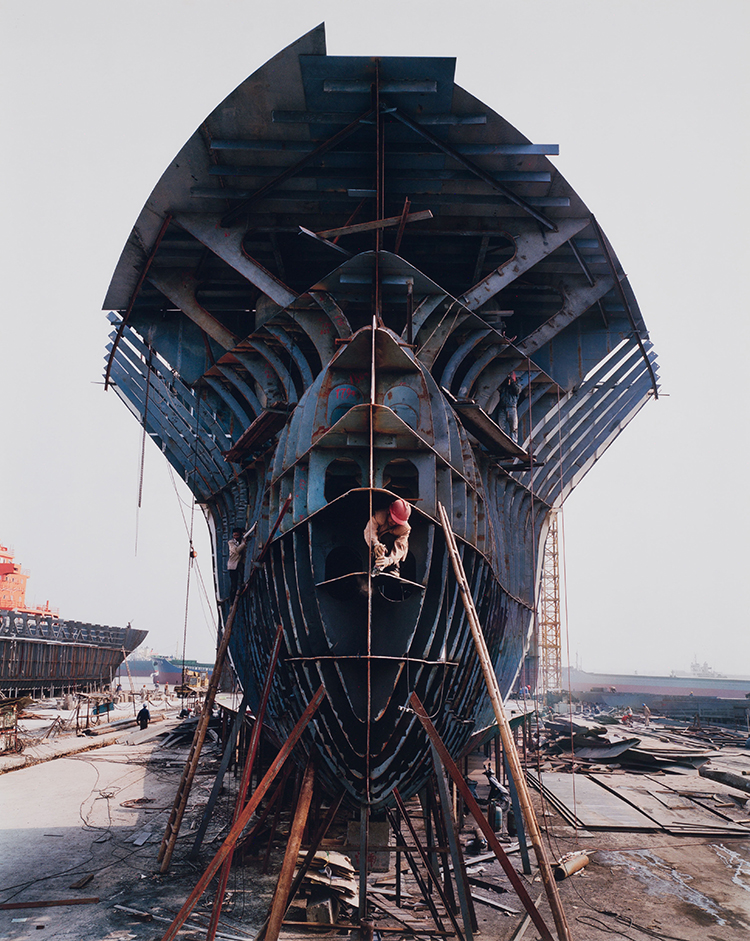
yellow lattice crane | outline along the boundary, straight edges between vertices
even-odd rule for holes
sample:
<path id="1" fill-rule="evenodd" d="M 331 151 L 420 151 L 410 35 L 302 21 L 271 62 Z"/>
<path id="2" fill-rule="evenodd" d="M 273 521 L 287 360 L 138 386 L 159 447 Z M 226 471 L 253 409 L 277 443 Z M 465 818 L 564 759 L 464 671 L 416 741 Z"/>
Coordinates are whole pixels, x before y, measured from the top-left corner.
<path id="1" fill-rule="evenodd" d="M 558 511 L 553 513 L 545 545 L 539 602 L 537 639 L 539 668 L 538 677 L 538 689 L 540 693 L 560 690 L 562 686 L 561 661 L 560 595 L 558 525 Z"/>

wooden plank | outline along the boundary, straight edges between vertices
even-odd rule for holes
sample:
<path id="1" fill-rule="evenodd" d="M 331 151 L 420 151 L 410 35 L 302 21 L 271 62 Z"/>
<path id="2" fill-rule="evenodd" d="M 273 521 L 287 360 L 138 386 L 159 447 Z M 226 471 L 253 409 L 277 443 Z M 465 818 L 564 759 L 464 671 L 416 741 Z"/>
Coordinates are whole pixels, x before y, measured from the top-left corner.
<path id="1" fill-rule="evenodd" d="M 59 900 L 43 900 L 0 904 L 0 910 L 32 909 L 42 907 L 54 907 L 74 905 L 80 905 L 95 904 L 101 900 L 97 897 L 92 897 L 88 898 L 75 898 Z"/>
<path id="2" fill-rule="evenodd" d="M 315 233 L 319 236 L 328 239 L 345 235 L 366 232 L 381 228 L 389 227 L 397 225 L 402 221 L 402 215 L 401 215 L 368 222 L 321 231 Z M 433 213 L 429 210 L 425 210 L 412 213 L 408 213 L 406 217 L 406 222 L 423 221 L 433 218 Z"/>
<path id="3" fill-rule="evenodd" d="M 368 893 L 368 898 L 375 906 L 379 908 L 395 920 L 407 927 L 420 928 L 424 928 L 428 920 L 418 918 L 410 913 L 390 903 L 382 896 L 376 893 Z M 432 925 L 429 929 L 432 930 Z"/>
<path id="4" fill-rule="evenodd" d="M 488 898 L 477 893 L 471 892 L 472 899 L 473 899 L 492 908 L 503 912 L 507 914 L 521 914 L 521 912 L 494 899 Z"/>

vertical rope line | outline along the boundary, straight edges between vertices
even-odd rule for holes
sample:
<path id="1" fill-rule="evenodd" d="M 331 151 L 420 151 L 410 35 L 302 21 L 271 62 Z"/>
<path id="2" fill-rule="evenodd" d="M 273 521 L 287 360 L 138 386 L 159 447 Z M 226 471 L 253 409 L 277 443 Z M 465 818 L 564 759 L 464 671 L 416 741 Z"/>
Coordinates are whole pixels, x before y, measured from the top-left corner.
<path id="1" fill-rule="evenodd" d="M 139 477 L 138 495 L 136 515 L 135 538 L 135 554 L 137 557 L 139 529 L 139 521 L 140 511 L 142 504 L 142 497 L 144 477 L 145 459 L 145 450 L 147 434 L 147 423 L 151 384 L 152 352 L 150 341 L 148 347 L 148 356 L 146 362 L 146 371 L 145 375 L 146 383 L 143 420 L 142 423 L 142 434 Z"/>
<path id="2" fill-rule="evenodd" d="M 191 486 L 192 495 L 189 534 L 189 555 L 186 582 L 186 592 L 183 631 L 182 670 L 182 683 L 185 684 L 186 674 L 185 664 L 186 660 L 187 627 L 188 621 L 191 576 L 195 554 L 193 541 L 195 510 L 195 495 Z M 195 478 L 197 471 L 199 428 L 201 399 L 200 388 L 197 388 L 196 422 L 194 436 L 194 448 L 193 475 Z"/>

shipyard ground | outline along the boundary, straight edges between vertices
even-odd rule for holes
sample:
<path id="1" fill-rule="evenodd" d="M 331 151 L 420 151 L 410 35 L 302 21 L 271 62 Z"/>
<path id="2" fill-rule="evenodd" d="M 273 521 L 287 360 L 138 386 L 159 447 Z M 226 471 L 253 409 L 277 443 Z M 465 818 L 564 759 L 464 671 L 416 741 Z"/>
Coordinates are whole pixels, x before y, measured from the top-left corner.
<path id="1" fill-rule="evenodd" d="M 109 744 L 0 774 L 1 839 L 0 868 L 0 903 L 88 900 L 82 904 L 0 910 L 0 941 L 52 938 L 62 941 L 154 941 L 160 939 L 219 845 L 228 807 L 221 807 L 197 864 L 187 860 L 195 825 L 213 780 L 211 773 L 199 774 L 169 873 L 160 876 L 155 856 L 184 762 L 184 748 L 163 748 L 158 724 L 144 732 L 132 731 Z M 573 850 L 592 851 L 588 867 L 558 885 L 574 941 L 598 941 L 607 937 L 721 941 L 750 938 L 750 840 L 616 831 L 576 832 L 555 811 L 541 808 L 539 795 L 534 794 L 541 824 L 548 834 L 551 857 Z M 283 845 L 272 855 L 270 874 L 262 875 L 260 858 L 252 858 L 233 870 L 218 939 L 253 939 L 268 912 Z M 507 914 L 477 901 L 479 937 L 501 941 L 518 938 L 524 910 L 511 890 L 502 894 L 480 891 L 518 914 Z M 203 939 L 212 899 L 210 889 L 178 938 Z M 510 886 L 496 861 L 483 859 L 469 868 L 475 875 L 502 888 Z M 553 925 L 537 875 L 523 876 L 547 923 Z M 358 937 L 357 933 L 284 930 L 281 938 Z M 413 916 L 428 917 L 423 904 L 412 894 Z M 149 913 L 153 920 L 146 922 L 122 909 Z M 522 937 L 535 940 L 539 934 L 529 925 Z M 466 843 L 472 835 L 468 825 L 462 836 Z M 305 918 L 300 909 L 288 917 Z M 387 874 L 376 876 L 382 887 Z M 391 932 L 382 938 L 401 937 Z"/>

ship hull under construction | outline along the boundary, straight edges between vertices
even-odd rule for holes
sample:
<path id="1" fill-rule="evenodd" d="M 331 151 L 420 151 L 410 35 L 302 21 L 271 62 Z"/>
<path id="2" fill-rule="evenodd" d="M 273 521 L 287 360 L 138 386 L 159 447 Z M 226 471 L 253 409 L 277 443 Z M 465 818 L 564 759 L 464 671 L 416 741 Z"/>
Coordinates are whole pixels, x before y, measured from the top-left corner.
<path id="1" fill-rule="evenodd" d="M 503 696 L 511 691 L 530 645 L 541 556 L 552 516 L 600 455 L 657 390 L 655 358 L 635 299 L 611 247 L 589 211 L 548 160 L 557 147 L 533 143 L 453 82 L 453 59 L 327 57 L 322 26 L 283 51 L 243 83 L 204 121 L 164 174 L 135 224 L 105 300 L 114 329 L 105 376 L 192 490 L 210 525 L 220 617 L 230 614 L 229 540 L 235 528 L 248 533 L 229 650 L 239 681 L 257 707 L 278 627 L 284 636 L 265 721 L 284 739 L 322 683 L 327 693 L 301 740 L 332 790 L 344 789 L 351 804 L 386 805 L 395 786 L 406 796 L 420 789 L 430 771 L 430 745 L 408 703 L 415 691 L 454 757 L 494 721 L 437 509 L 446 509 Z M 380 574 L 363 532 L 370 519 L 399 498 L 411 506 L 408 552 L 397 574 Z"/>
<path id="2" fill-rule="evenodd" d="M 110 684 L 127 655 L 146 639 L 147 632 L 138 630 L 62 620 L 55 615 L 3 609 L 0 613 L 0 692 L 11 697 L 26 695 L 51 698 L 62 693 L 99 689 Z"/>

